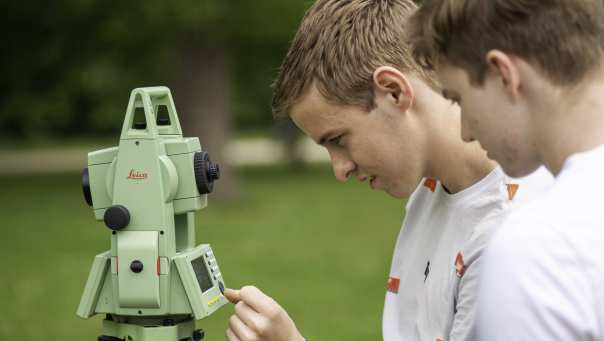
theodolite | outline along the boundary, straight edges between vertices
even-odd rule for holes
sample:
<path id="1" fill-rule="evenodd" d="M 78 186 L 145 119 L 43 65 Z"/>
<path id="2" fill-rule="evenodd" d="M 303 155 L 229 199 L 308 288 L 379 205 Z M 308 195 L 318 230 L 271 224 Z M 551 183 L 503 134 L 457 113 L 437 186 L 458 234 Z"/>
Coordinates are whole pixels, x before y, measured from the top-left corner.
<path id="1" fill-rule="evenodd" d="M 173 341 L 200 340 L 204 335 L 203 330 L 195 328 L 195 321 L 211 315 L 228 301 L 223 295 L 224 281 L 211 247 L 207 244 L 195 245 L 195 211 L 207 206 L 207 194 L 212 192 L 214 181 L 219 178 L 219 168 L 201 148 L 198 138 L 183 138 L 181 128 L 170 91 L 165 87 L 136 88 L 131 93 L 118 146 L 88 153 L 88 166 L 83 170 L 82 183 L 85 200 L 94 210 L 95 219 L 105 222 L 111 237 L 111 249 L 95 257 L 77 313 L 81 318 L 88 318 L 96 314 L 106 314 L 98 341 Z"/>

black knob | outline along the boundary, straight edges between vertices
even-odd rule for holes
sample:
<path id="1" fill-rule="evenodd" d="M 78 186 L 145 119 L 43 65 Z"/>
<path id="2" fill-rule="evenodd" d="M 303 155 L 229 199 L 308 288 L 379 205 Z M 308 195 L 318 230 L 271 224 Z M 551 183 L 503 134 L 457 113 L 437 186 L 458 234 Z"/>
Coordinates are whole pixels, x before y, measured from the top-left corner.
<path id="1" fill-rule="evenodd" d="M 211 162 L 208 152 L 197 152 L 194 156 L 194 169 L 197 187 L 201 195 L 202 194 L 207 194 L 213 192 L 213 185 L 214 181 L 220 179 L 220 172 L 219 165 Z"/>
<path id="2" fill-rule="evenodd" d="M 219 284 L 219 289 L 222 294 L 224 294 L 225 288 L 223 283 L 221 282 L 217 283 Z"/>
<path id="3" fill-rule="evenodd" d="M 113 230 L 121 230 L 129 224 L 130 220 L 130 216 L 129 212 L 127 208 L 121 205 L 114 205 L 106 210 L 104 216 L 104 221 L 107 226 L 108 227 Z"/>
<path id="4" fill-rule="evenodd" d="M 142 262 L 138 260 L 134 260 L 130 265 L 130 269 L 135 273 L 140 273 L 143 269 L 144 267 Z"/>
<path id="5" fill-rule="evenodd" d="M 89 206 L 93 205 L 91 194 L 89 178 L 89 172 L 87 167 L 83 169 L 82 176 L 82 188 L 84 197 L 86 202 Z"/>
<path id="6" fill-rule="evenodd" d="M 201 329 L 197 329 L 199 330 L 195 330 L 192 335 L 193 339 L 193 340 L 198 341 L 204 338 L 205 334 L 205 332 Z"/>

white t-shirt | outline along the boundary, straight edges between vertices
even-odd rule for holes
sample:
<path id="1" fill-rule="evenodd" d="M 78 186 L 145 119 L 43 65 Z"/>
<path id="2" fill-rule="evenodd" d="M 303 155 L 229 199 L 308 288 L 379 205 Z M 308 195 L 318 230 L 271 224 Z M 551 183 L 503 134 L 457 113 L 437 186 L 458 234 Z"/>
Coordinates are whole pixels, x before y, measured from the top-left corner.
<path id="1" fill-rule="evenodd" d="M 482 251 L 493 230 L 500 225 L 506 213 L 515 202 L 528 200 L 535 193 L 552 184 L 553 178 L 544 168 L 524 179 L 509 179 L 498 166 L 483 179 L 463 191 L 449 195 L 437 180 L 424 179 L 409 199 L 406 209 L 406 215 L 394 252 L 384 307 L 383 326 L 384 341 L 440 340 L 444 341 L 471 340 L 476 338 L 475 326 L 478 277 Z"/>
<path id="2" fill-rule="evenodd" d="M 604 340 L 604 181 L 604 145 L 591 151 L 574 155 L 567 159 L 552 188 L 537 199 L 515 211 L 494 236 L 485 253 L 479 305 L 479 334 L 483 340 L 495 341 L 500 340 L 526 341 L 545 340 Z"/>

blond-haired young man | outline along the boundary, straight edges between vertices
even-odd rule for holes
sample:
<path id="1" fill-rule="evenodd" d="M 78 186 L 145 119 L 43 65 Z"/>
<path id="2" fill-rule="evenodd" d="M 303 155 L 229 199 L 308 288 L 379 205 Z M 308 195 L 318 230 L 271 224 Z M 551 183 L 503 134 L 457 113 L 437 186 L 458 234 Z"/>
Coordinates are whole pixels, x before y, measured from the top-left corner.
<path id="1" fill-rule="evenodd" d="M 328 150 L 336 178 L 342 182 L 352 178 L 367 182 L 373 189 L 382 190 L 398 198 L 409 198 L 405 220 L 394 252 L 384 307 L 383 332 L 384 340 L 470 340 L 474 338 L 475 305 L 481 253 L 486 240 L 512 204 L 513 197 L 527 196 L 529 189 L 506 177 L 498 166 L 486 157 L 478 144 L 465 144 L 459 137 L 459 109 L 437 93 L 438 85 L 431 73 L 423 70 L 413 61 L 409 48 L 403 41 L 406 20 L 416 7 L 411 0 L 319 0 L 307 12 L 293 41 L 274 86 L 273 110 L 277 114 L 287 115 L 310 137 Z M 245 287 L 239 291 L 228 290 L 225 295 L 237 303 L 227 331 L 228 340 L 303 340 L 293 322 L 277 303 L 255 287 Z M 546 175 L 538 174 L 529 179 L 542 184 L 547 182 Z"/>
<path id="2" fill-rule="evenodd" d="M 493 158 L 497 160 L 508 174 L 518 176 L 529 173 L 543 163 L 556 177 L 555 184 L 543 196 L 513 213 L 493 239 L 484 258 L 480 297 L 480 335 L 483 340 L 604 340 L 604 208 L 602 203 L 604 164 L 604 6 L 602 0 L 493 0 L 427 0 L 411 21 L 409 35 L 415 56 L 420 63 L 436 69 L 447 97 L 458 103 L 462 110 L 462 135 L 467 142 L 477 139 Z"/>

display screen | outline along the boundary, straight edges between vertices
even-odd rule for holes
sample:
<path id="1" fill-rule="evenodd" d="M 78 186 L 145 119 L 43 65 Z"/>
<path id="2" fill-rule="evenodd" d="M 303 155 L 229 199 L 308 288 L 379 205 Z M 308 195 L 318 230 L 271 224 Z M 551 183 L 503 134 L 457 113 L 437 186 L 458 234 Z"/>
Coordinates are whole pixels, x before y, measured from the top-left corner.
<path id="1" fill-rule="evenodd" d="M 197 280 L 202 292 L 206 292 L 208 290 L 213 287 L 208 270 L 202 257 L 201 256 L 191 262 L 194 271 L 196 275 Z"/>

